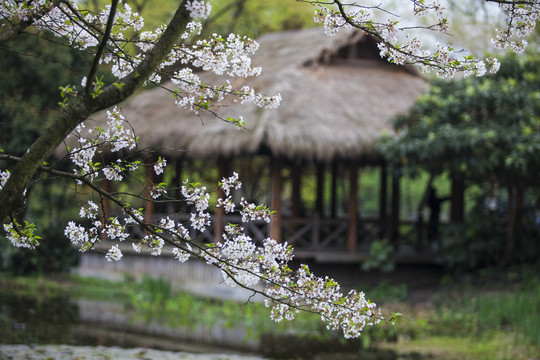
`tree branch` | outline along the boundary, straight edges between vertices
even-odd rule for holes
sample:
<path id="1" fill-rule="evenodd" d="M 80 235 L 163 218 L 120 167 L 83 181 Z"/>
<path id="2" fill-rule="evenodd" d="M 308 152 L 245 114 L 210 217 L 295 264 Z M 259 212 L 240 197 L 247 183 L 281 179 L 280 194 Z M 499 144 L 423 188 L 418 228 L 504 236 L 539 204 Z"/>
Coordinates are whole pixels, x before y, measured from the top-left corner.
<path id="1" fill-rule="evenodd" d="M 116 11 L 118 4 L 118 0 L 113 0 L 110 6 L 111 6 L 104 34 L 94 56 L 93 62 L 87 77 L 87 81 L 84 92 L 87 97 L 90 93 L 92 84 L 92 80 L 96 74 L 99 63 L 105 47 L 110 37 L 111 32 L 113 27 Z"/>
<path id="2" fill-rule="evenodd" d="M 532 5 L 536 4 L 537 1 L 531 0 L 484 0 L 487 2 L 491 2 L 500 4 L 517 5 Z"/>
<path id="3" fill-rule="evenodd" d="M 125 85 L 119 88 L 111 84 L 105 88 L 102 94 L 95 98 L 84 96 L 72 104 L 66 106 L 55 122 L 49 127 L 44 132 L 31 146 L 26 153 L 11 171 L 11 175 L 4 187 L 0 192 L 0 223 L 5 220 L 20 208 L 22 194 L 38 169 L 42 164 L 76 126 L 88 118 L 91 114 L 117 104 L 132 95 L 152 74 L 158 67 L 161 62 L 165 59 L 184 30 L 190 16 L 185 5 L 188 0 L 183 0 L 162 36 L 152 50 L 147 54 L 142 62 L 128 75 L 119 81 Z"/>
<path id="4" fill-rule="evenodd" d="M 28 20 L 21 21 L 9 28 L 4 32 L 0 34 L 0 43 L 8 41 L 12 39 L 20 34 L 30 26 L 40 19 L 48 13 L 55 7 L 58 6 L 61 0 L 53 0 L 51 5 L 42 7 L 39 12 L 36 13 L 33 17 Z"/>

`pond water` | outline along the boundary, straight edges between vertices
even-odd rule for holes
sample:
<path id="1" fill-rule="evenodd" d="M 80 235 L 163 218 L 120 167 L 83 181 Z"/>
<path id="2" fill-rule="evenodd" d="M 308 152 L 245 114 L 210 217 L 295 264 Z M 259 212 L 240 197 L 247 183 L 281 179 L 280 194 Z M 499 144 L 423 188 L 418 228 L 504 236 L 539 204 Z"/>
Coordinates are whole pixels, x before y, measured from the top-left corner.
<path id="1" fill-rule="evenodd" d="M 162 353 L 149 354 L 151 349 L 183 352 L 175 358 L 199 360 L 208 359 L 314 359 L 321 360 L 386 359 L 393 360 L 397 357 L 390 351 L 363 352 L 358 342 L 343 343 L 334 339 L 309 340 L 290 334 L 262 334 L 256 338 L 249 337 L 245 328 L 221 326 L 218 319 L 212 326 L 204 324 L 180 328 L 169 327 L 156 322 L 137 319 L 129 308 L 122 304 L 81 300 L 75 301 L 63 296 L 41 300 L 11 295 L 5 293 L 0 296 L 0 359 L 26 358 L 31 359 L 64 359 L 67 351 L 68 357 L 91 358 L 129 358 L 162 359 L 169 358 Z M 112 353 L 103 356 L 105 347 L 119 351 L 116 347 L 127 349 L 122 356 Z M 103 355 L 87 357 L 76 355 L 77 350 L 87 354 L 93 351 Z M 36 345 L 61 344 L 65 347 L 36 347 Z M 25 344 L 33 347 L 22 346 L 14 347 L 6 344 Z M 185 353 L 196 353 L 198 357 L 192 356 Z M 28 351 L 39 354 L 33 357 Z M 412 356 L 406 359 L 424 358 Z"/>

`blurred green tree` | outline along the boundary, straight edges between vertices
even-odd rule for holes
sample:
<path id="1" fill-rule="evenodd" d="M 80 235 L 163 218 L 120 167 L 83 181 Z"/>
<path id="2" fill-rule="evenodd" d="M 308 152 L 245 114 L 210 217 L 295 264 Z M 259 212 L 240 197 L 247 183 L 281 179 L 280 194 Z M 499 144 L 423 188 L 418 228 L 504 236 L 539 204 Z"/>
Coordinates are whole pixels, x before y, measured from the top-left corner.
<path id="1" fill-rule="evenodd" d="M 315 7 L 301 2 L 291 1 L 284 5 L 283 0 L 210 0 L 209 2 L 212 6 L 212 13 L 205 21 L 201 37 L 205 37 L 213 33 L 225 34 L 234 33 L 255 38 L 265 33 L 279 31 L 312 27 L 316 25 L 313 20 Z M 157 27 L 172 16 L 178 4 L 173 0 L 127 0 L 126 2 L 137 12 L 145 18 L 145 29 L 151 29 Z M 96 10 L 102 8 L 109 1 L 99 0 L 84 0 L 85 6 Z"/>
<path id="2" fill-rule="evenodd" d="M 89 63 L 82 53 L 67 46 L 48 36 L 35 36 L 31 34 L 21 34 L 19 41 L 2 43 L 2 55 L 0 59 L 0 75 L 3 79 L 0 83 L 0 91 L 3 95 L 0 99 L 0 123 L 2 127 L 0 134 L 0 142 L 4 151 L 19 156 L 23 154 L 33 141 L 56 117 L 60 110 L 58 103 L 61 99 L 58 87 L 62 85 L 72 84 L 82 77 Z"/>
<path id="3" fill-rule="evenodd" d="M 219 1 L 215 0 L 211 2 L 214 8 L 213 15 L 207 21 L 208 26 L 205 29 L 207 33 L 214 31 L 220 33 L 235 33 L 245 35 L 251 37 L 257 37 L 265 33 L 278 31 L 289 30 L 311 27 L 316 25 L 313 21 L 314 7 L 298 2 L 288 2 L 285 7 L 282 0 L 268 0 L 264 1 L 254 0 L 233 0 Z"/>
<path id="4" fill-rule="evenodd" d="M 434 174 L 449 171 L 454 178 L 462 179 L 470 184 L 483 184 L 485 188 L 505 188 L 507 196 L 506 242 L 499 260 L 499 266 L 505 266 L 513 259 L 523 219 L 525 189 L 539 188 L 537 173 L 540 169 L 540 60 L 538 56 L 529 55 L 525 57 L 509 56 L 502 63 L 501 70 L 495 75 L 448 82 L 436 81 L 430 91 L 422 97 L 409 113 L 396 119 L 394 126 L 398 136 L 394 138 L 387 136 L 380 139 L 377 146 L 389 163 L 395 167 L 420 167 Z M 529 191 L 533 195 L 534 189 Z"/>
<path id="5" fill-rule="evenodd" d="M 46 33 L 36 37 L 32 32 L 20 35 L 17 42 L 7 42 L 2 44 L 2 55 L 0 59 L 0 91 L 3 95 L 0 99 L 0 145 L 5 152 L 18 156 L 22 156 L 35 139 L 55 120 L 61 110 L 57 103 L 61 100 L 58 86 L 79 82 L 91 60 L 85 54 L 70 47 Z M 48 273 L 66 270 L 74 263 L 76 251 L 69 244 L 58 224 L 65 222 L 61 211 L 56 210 L 68 208 L 73 201 L 65 197 L 65 191 L 57 191 L 64 185 L 48 181 L 44 181 L 28 188 L 28 193 L 33 193 L 24 212 L 18 214 L 20 219 L 26 218 L 38 225 L 46 239 L 41 246 L 30 252 L 9 245 L 7 241 L 1 242 L 0 271 L 9 271 L 19 274 Z"/>

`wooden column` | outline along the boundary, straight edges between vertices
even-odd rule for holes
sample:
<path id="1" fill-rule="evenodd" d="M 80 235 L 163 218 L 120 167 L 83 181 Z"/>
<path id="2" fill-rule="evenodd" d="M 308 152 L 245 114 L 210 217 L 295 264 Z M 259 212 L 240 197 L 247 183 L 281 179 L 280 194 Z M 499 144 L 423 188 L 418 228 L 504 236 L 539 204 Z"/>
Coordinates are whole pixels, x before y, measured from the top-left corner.
<path id="1" fill-rule="evenodd" d="M 506 235 L 506 242 L 505 249 L 498 263 L 498 268 L 504 268 L 510 264 L 513 260 L 519 237 L 522 224 L 523 211 L 524 207 L 524 192 L 523 187 L 516 184 L 510 184 L 508 187 L 508 221 Z"/>
<path id="2" fill-rule="evenodd" d="M 271 238 L 275 239 L 276 241 L 281 242 L 282 240 L 282 190 L 283 186 L 282 165 L 282 160 L 278 158 L 272 158 L 272 164 L 271 175 L 272 179 L 271 184 L 272 188 L 271 195 L 271 210 L 275 212 L 273 219 L 271 223 L 270 234 Z"/>
<path id="3" fill-rule="evenodd" d="M 110 216 L 109 212 L 111 208 L 111 206 L 109 198 L 102 196 L 101 199 L 102 205 L 102 209 L 99 210 L 104 212 L 102 213 L 103 217 L 106 218 Z M 101 186 L 102 190 L 108 193 L 111 193 L 112 189 L 112 182 L 106 178 L 104 177 L 101 182 Z M 111 157 L 107 156 L 103 159 L 104 164 L 110 163 L 113 161 Z"/>
<path id="4" fill-rule="evenodd" d="M 356 163 L 351 163 L 349 166 L 349 191 L 348 212 L 349 220 L 347 232 L 347 247 L 350 252 L 356 252 L 357 239 L 358 217 L 358 169 Z"/>
<path id="5" fill-rule="evenodd" d="M 181 192 L 182 182 L 182 159 L 180 158 L 175 160 L 175 176 L 173 182 L 174 182 L 175 192 L 174 196 L 175 200 L 174 204 L 173 205 L 173 212 L 176 213 L 180 213 L 181 211 L 181 204 L 182 196 Z"/>
<path id="6" fill-rule="evenodd" d="M 392 179 L 392 183 L 391 214 L 390 224 L 391 223 L 390 229 L 390 233 L 389 237 L 392 244 L 397 248 L 397 242 L 399 234 L 399 223 L 400 219 L 399 215 L 400 205 L 400 178 L 398 174 L 393 174 Z"/>
<path id="7" fill-rule="evenodd" d="M 423 210 L 426 205 L 428 205 L 432 187 L 434 180 L 436 176 L 435 174 L 431 173 L 424 190 L 424 194 L 421 199 L 417 208 L 416 213 L 417 211 L 416 220 L 416 249 L 419 253 L 423 250 L 424 244 L 424 223 Z M 430 237 L 428 230 L 428 238 Z"/>
<path id="8" fill-rule="evenodd" d="M 324 163 L 318 162 L 316 165 L 316 183 L 317 181 L 316 188 L 316 203 L 315 210 L 316 214 L 320 217 L 324 217 L 324 172 L 325 168 Z"/>
<path id="9" fill-rule="evenodd" d="M 331 218 L 335 219 L 337 216 L 337 186 L 338 170 L 338 166 L 336 160 L 334 160 L 331 165 L 331 201 L 330 208 Z"/>
<path id="10" fill-rule="evenodd" d="M 154 210 L 154 202 L 150 192 L 156 182 L 157 176 L 154 170 L 154 165 L 158 158 L 155 154 L 151 154 L 147 159 L 147 163 L 145 166 L 146 178 L 145 182 L 146 192 L 146 199 L 144 203 L 144 219 L 146 223 L 151 223 L 152 221 Z"/>
<path id="11" fill-rule="evenodd" d="M 101 222 L 104 227 L 105 225 L 109 216 L 110 218 L 110 201 L 107 197 L 101 196 L 102 207 L 100 207 L 101 217 Z M 101 185 L 103 191 L 104 191 L 110 194 L 112 185 L 110 180 L 103 178 Z M 102 240 L 106 240 L 107 239 L 107 235 L 103 232 L 100 236 Z M 18 219 L 19 222 L 22 222 L 24 218 L 20 218 L 22 219 Z M 20 213 L 24 215 L 24 212 Z"/>
<path id="12" fill-rule="evenodd" d="M 458 179 L 454 176 L 452 176 L 451 183 L 451 210 L 450 219 L 451 223 L 460 223 L 464 221 L 464 199 L 465 187 L 463 179 Z"/>
<path id="13" fill-rule="evenodd" d="M 380 170 L 380 182 L 379 205 L 379 236 L 384 238 L 387 234 L 387 226 L 388 222 L 387 217 L 387 201 L 388 196 L 387 192 L 388 180 L 388 174 L 386 165 L 382 163 Z"/>
<path id="14" fill-rule="evenodd" d="M 299 229 L 300 223 L 295 220 L 301 219 L 301 181 L 302 165 L 300 161 L 296 162 L 293 161 L 291 164 L 292 165 L 291 172 L 292 187 L 291 202 L 291 222 L 287 230 L 289 235 L 285 236 L 294 236 Z"/>
<path id="15" fill-rule="evenodd" d="M 300 218 L 301 214 L 301 182 L 302 164 L 300 163 L 293 164 L 292 171 L 291 170 L 292 176 L 292 188 L 291 211 L 291 215 L 293 219 Z"/>
<path id="16" fill-rule="evenodd" d="M 221 242 L 224 228 L 224 218 L 225 212 L 222 207 L 216 207 L 215 211 L 214 222 L 214 238 L 216 242 Z M 218 180 L 220 183 L 222 179 L 227 176 L 227 161 L 223 156 L 219 156 L 217 161 L 218 173 Z M 225 195 L 224 191 L 220 188 L 218 188 L 217 193 L 217 197 L 224 199 Z"/>

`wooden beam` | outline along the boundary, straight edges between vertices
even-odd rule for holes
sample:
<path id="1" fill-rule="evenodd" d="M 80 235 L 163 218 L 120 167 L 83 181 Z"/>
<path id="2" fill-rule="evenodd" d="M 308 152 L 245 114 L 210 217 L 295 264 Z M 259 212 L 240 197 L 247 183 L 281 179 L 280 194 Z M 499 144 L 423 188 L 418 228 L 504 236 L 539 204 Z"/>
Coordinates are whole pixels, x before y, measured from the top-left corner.
<path id="1" fill-rule="evenodd" d="M 351 163 L 349 167 L 349 190 L 348 213 L 349 219 L 347 233 L 347 247 L 350 252 L 356 252 L 357 239 L 358 217 L 358 169 L 356 163 Z"/>
<path id="2" fill-rule="evenodd" d="M 270 237 L 281 243 L 282 240 L 282 190 L 283 186 L 282 165 L 282 160 L 278 158 L 272 158 L 271 177 L 272 181 L 271 182 L 272 189 L 271 190 L 271 210 L 275 212 L 270 228 Z"/>

